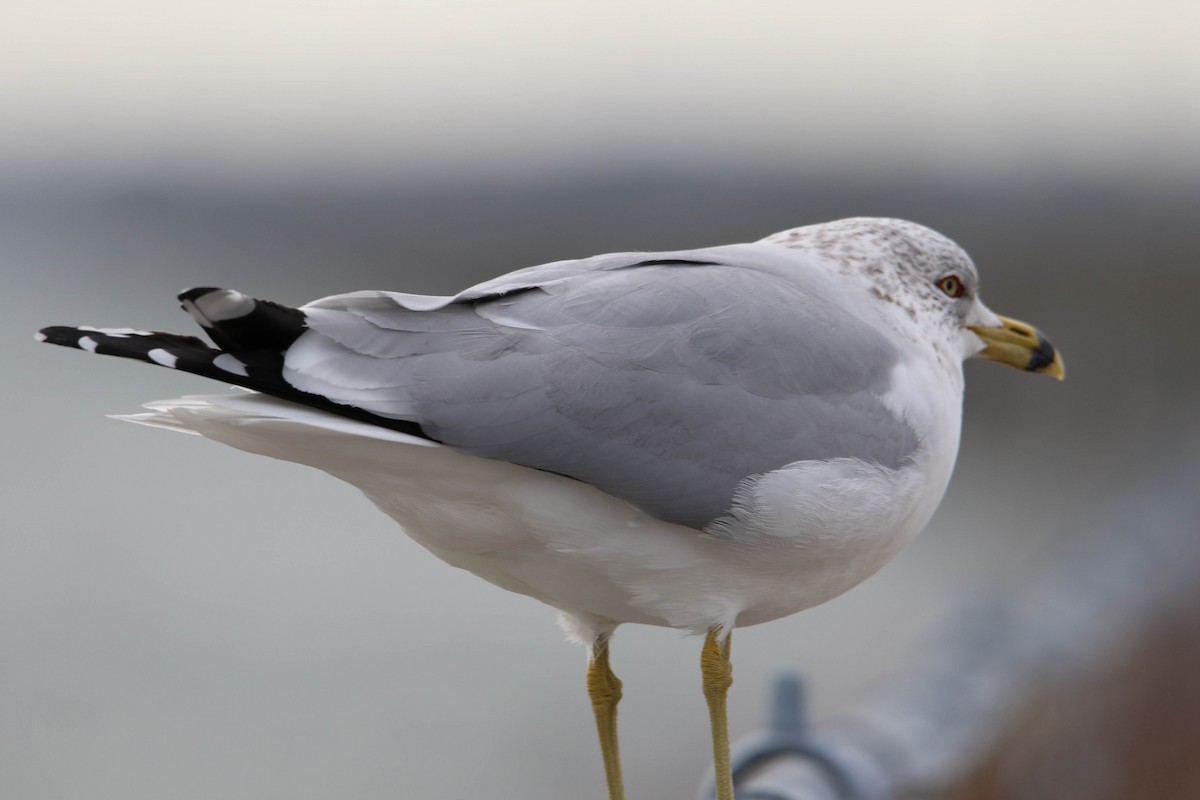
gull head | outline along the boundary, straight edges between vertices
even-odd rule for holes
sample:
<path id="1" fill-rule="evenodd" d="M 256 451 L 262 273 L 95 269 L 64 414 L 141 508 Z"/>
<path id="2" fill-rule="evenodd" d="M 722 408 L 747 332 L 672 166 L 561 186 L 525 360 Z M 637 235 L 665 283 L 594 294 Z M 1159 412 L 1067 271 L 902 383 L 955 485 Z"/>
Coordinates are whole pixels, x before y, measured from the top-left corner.
<path id="1" fill-rule="evenodd" d="M 1064 378 L 1063 359 L 1042 333 L 1028 324 L 993 313 L 979 298 L 979 276 L 969 255 L 952 240 L 929 228 L 906 220 L 860 217 L 796 228 L 771 235 L 762 241 L 815 255 L 826 267 L 861 284 L 878 301 L 877 306 L 901 332 L 930 343 L 942 358 L 958 362 L 977 356 L 1019 369 Z"/>

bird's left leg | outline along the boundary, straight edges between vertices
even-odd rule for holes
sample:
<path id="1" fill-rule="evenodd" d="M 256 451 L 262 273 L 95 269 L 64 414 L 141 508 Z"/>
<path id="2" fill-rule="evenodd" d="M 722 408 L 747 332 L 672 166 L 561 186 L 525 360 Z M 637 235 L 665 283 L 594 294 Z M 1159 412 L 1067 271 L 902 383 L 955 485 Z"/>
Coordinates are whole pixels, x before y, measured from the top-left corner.
<path id="1" fill-rule="evenodd" d="M 732 685 L 731 642 L 731 632 L 715 628 L 709 630 L 701 653 L 702 686 L 709 710 L 714 758 L 714 773 L 717 800 L 734 800 L 730 754 L 726 700 L 728 689 Z"/>
<path id="2" fill-rule="evenodd" d="M 624 800 L 624 792 L 620 765 L 617 735 L 617 706 L 622 696 L 622 683 L 611 670 L 609 662 L 609 633 L 603 633 L 596 638 L 591 648 L 587 673 L 587 687 L 592 706 L 600 741 L 609 796 L 609 800 Z"/>

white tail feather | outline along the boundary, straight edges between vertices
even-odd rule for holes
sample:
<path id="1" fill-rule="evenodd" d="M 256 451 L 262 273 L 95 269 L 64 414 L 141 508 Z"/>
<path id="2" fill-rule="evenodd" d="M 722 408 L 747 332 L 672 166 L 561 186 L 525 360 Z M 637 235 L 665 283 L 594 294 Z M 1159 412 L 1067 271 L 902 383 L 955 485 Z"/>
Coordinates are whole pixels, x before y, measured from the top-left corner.
<path id="1" fill-rule="evenodd" d="M 143 406 L 153 412 L 128 415 L 111 415 L 115 419 L 182 432 L 203 434 L 211 424 L 240 425 L 283 422 L 343 435 L 429 447 L 442 447 L 439 443 L 390 429 L 351 419 L 256 392 L 244 392 L 236 395 L 194 395 L 148 403 Z"/>

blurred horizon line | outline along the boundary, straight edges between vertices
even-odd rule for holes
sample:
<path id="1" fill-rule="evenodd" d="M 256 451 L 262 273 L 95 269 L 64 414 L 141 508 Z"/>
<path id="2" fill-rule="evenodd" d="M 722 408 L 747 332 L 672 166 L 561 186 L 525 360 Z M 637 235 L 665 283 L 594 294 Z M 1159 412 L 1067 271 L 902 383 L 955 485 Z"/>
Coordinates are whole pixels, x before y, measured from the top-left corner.
<path id="1" fill-rule="evenodd" d="M 126 191 L 176 191 L 247 195 L 302 191 L 356 194 L 379 192 L 468 189 L 476 191 L 510 191 L 515 188 L 547 188 L 574 183 L 587 186 L 645 184 L 657 181 L 670 184 L 725 182 L 734 185 L 834 189 L 841 191 L 895 191 L 902 185 L 926 189 L 971 189 L 974 194 L 983 186 L 1001 192 L 1024 188 L 1088 191 L 1118 186 L 1126 192 L 1152 191 L 1200 197 L 1200 163 L 1195 168 L 1149 169 L 1110 161 L 1103 169 L 1035 160 L 1025 164 L 965 171 L 952 164 L 937 165 L 881 159 L 879 163 L 858 161 L 854 164 L 794 162 L 782 168 L 732 161 L 704 162 L 692 159 L 625 156 L 604 163 L 588 160 L 556 162 L 540 167 L 498 169 L 451 167 L 400 162 L 370 170 L 328 168 L 244 170 L 178 163 L 171 166 L 130 168 L 68 165 L 52 168 L 0 165 L 0 196 L 75 193 L 119 194 Z"/>

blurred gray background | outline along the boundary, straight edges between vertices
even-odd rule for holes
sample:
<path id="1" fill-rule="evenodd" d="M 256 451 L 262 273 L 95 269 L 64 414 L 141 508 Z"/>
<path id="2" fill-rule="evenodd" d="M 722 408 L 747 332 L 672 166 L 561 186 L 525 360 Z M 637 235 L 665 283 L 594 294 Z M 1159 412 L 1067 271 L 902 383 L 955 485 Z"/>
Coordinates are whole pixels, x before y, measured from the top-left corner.
<path id="1" fill-rule="evenodd" d="M 325 475 L 185 437 L 104 420 L 151 400 L 220 389 L 196 377 L 34 344 L 32 331 L 49 323 L 191 330 L 173 295 L 189 285 L 229 286 L 290 304 L 364 287 L 443 294 L 515 267 L 614 250 L 679 248 L 751 240 L 783 228 L 851 215 L 899 216 L 937 227 L 974 254 L 991 308 L 1039 325 L 1066 354 L 1066 383 L 970 363 L 962 455 L 947 497 L 927 532 L 878 576 L 843 597 L 797 617 L 736 633 L 733 736 L 758 728 L 765 685 L 780 666 L 798 666 L 812 679 L 816 715 L 833 715 L 889 676 L 929 631 L 976 590 L 1020 577 L 1078 518 L 1177 454 L 1196 452 L 1199 339 L 1193 307 L 1200 290 L 1200 12 L 1195 3 L 718 2 L 492 3 L 0 3 L 0 261 L 4 373 L 3 526 L 0 543 L 0 796 L 27 799 L 178 798 L 602 797 L 604 784 L 583 684 L 584 651 L 563 643 L 550 610 L 446 566 L 415 545 L 352 489 Z M 689 797 L 709 759 L 697 664 L 699 642 L 665 630 L 625 627 L 614 642 L 615 667 L 626 683 L 621 735 L 631 796 Z"/>

